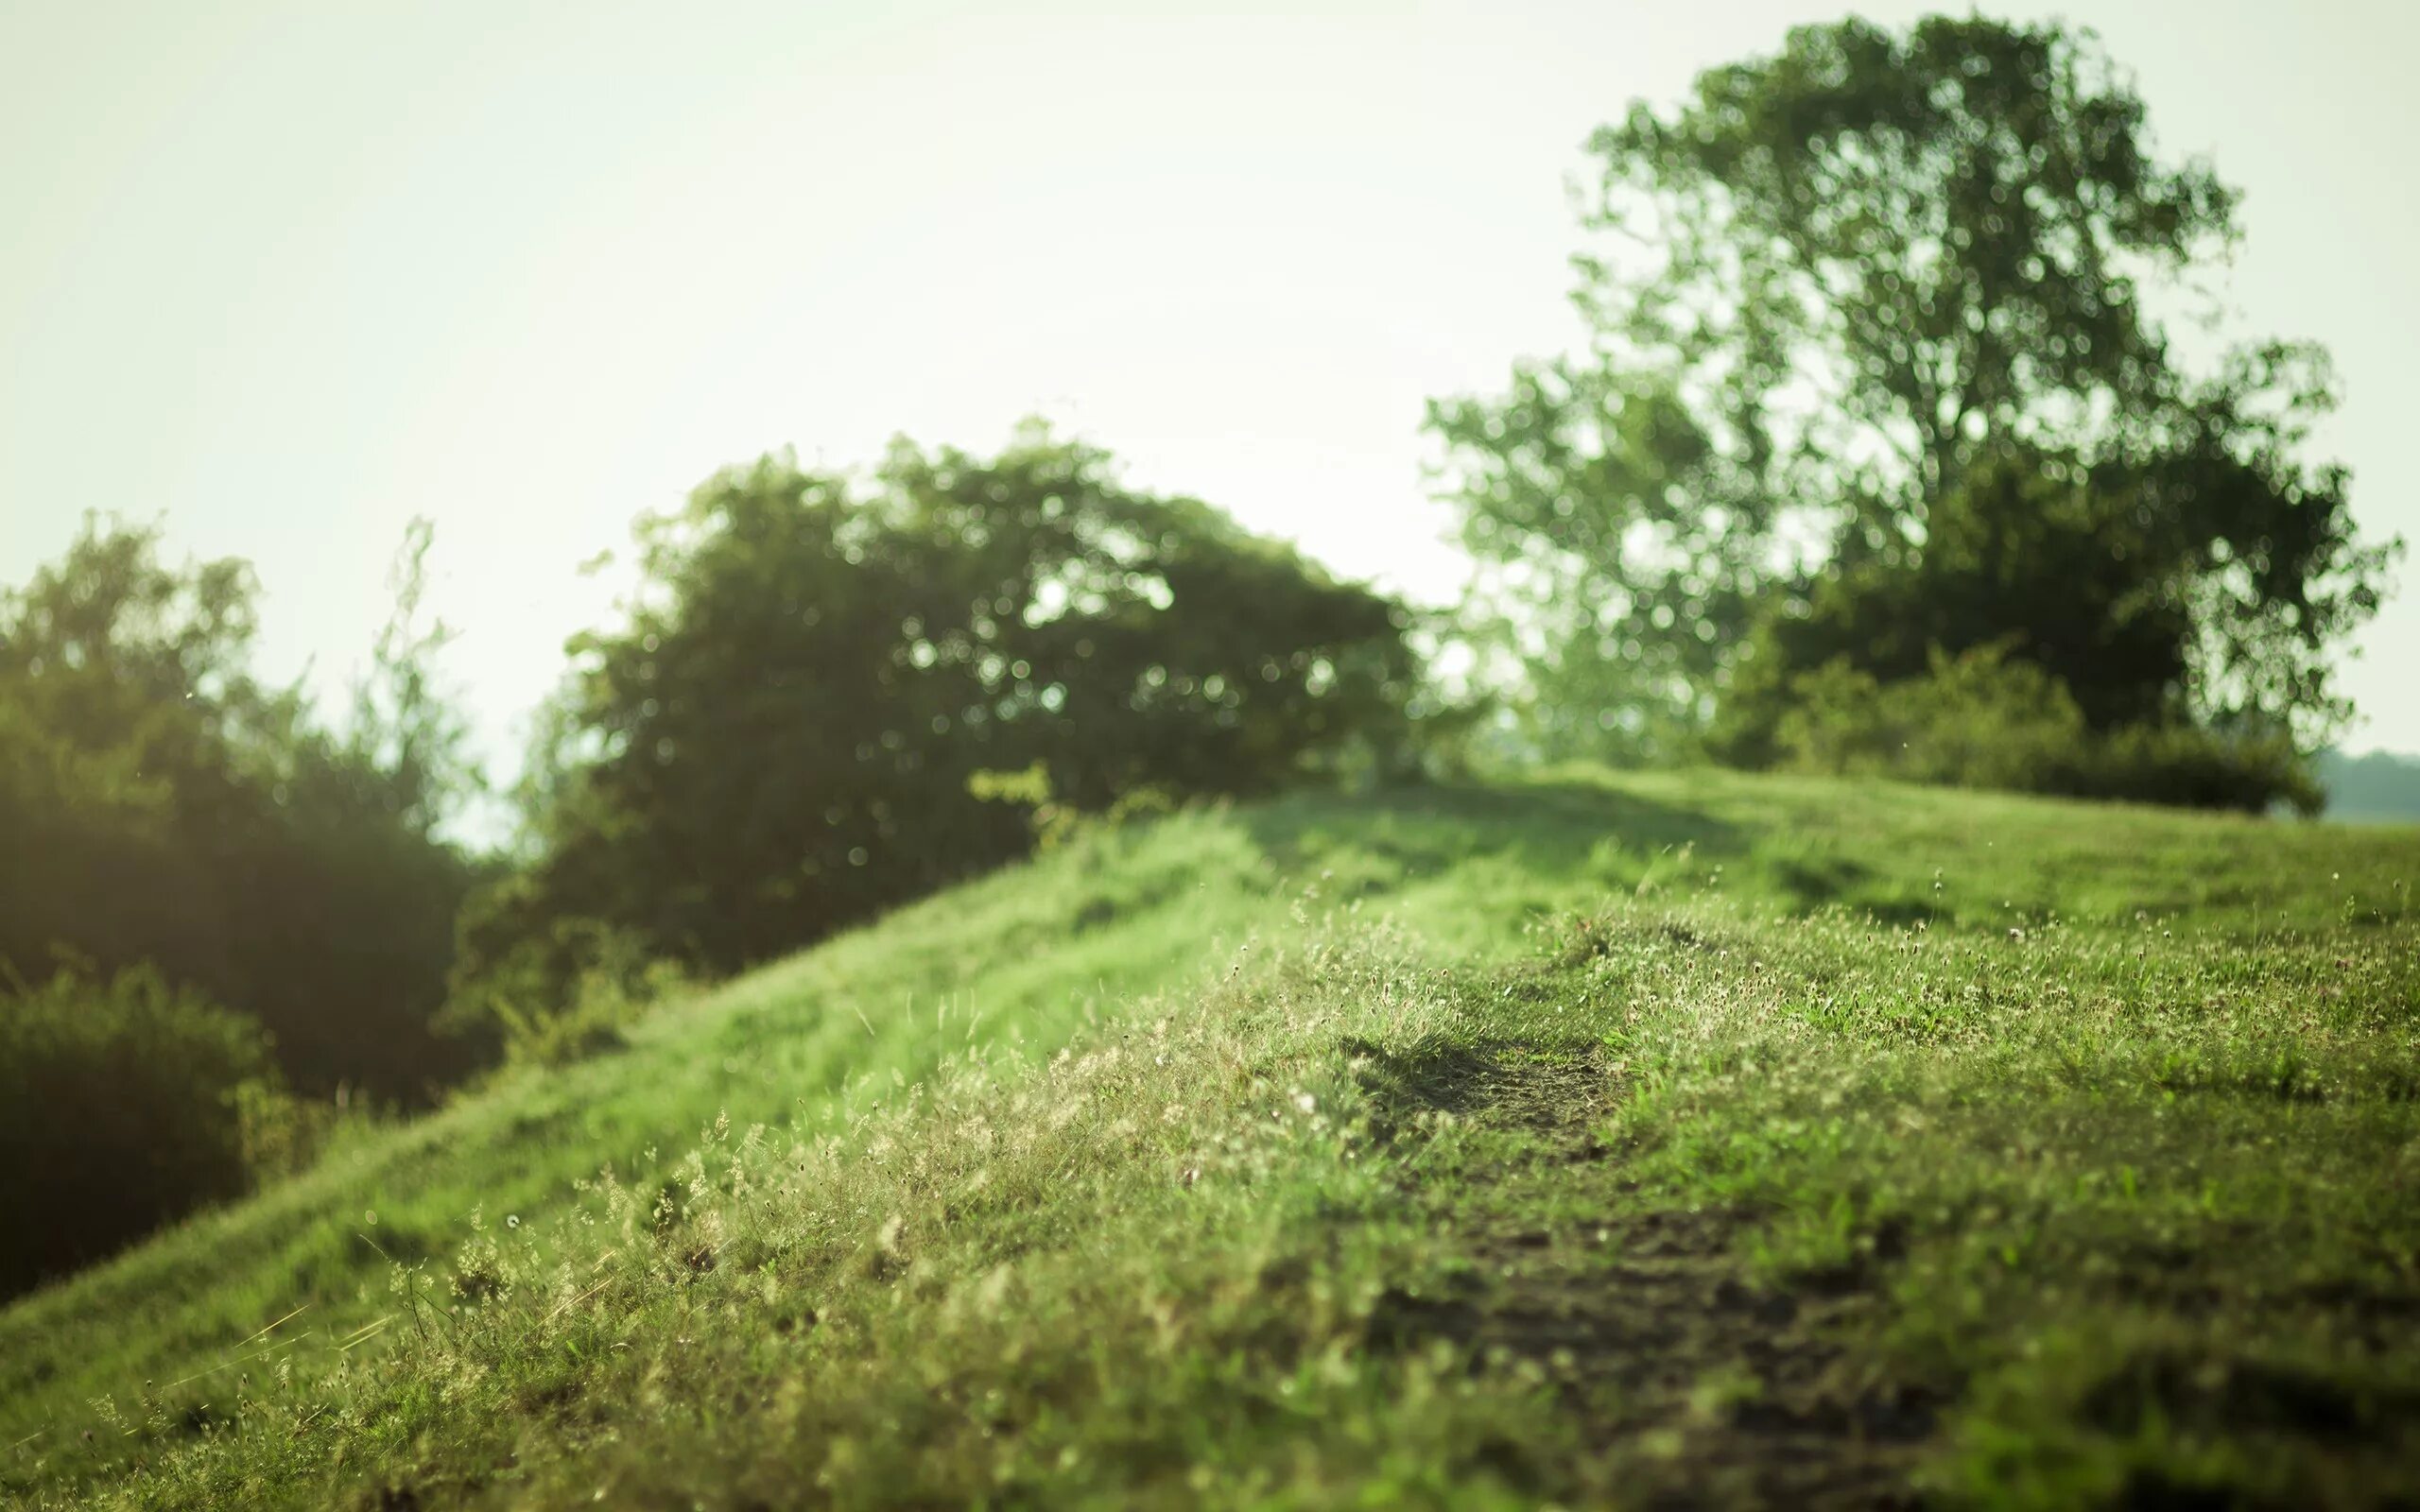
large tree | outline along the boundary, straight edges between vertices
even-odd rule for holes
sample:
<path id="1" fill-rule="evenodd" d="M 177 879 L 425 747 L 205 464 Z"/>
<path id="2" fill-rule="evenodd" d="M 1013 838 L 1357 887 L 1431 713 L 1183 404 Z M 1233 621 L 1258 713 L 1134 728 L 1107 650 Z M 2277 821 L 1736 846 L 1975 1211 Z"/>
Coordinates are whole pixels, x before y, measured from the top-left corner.
<path id="1" fill-rule="evenodd" d="M 1507 393 L 1440 401 L 1430 409 L 1472 548 L 1489 565 L 1508 640 L 1527 662 L 1541 733 L 1588 739 L 1612 730 L 1645 747 L 1702 730 L 1757 633 L 1824 610 L 1816 591 L 1827 574 L 1859 575 L 1893 594 L 1949 601 L 1943 621 L 1982 585 L 2008 612 L 1975 631 L 2073 675 L 2102 643 L 2128 646 L 2135 685 L 2105 700 L 2108 717 L 2163 716 L 2325 735 L 2346 713 L 2328 682 L 2329 653 L 2376 606 L 2388 549 L 2357 541 L 2342 469 L 2304 459 L 2309 425 L 2333 402 L 2325 356 L 2317 347 L 2271 342 L 2189 363 L 2169 324 L 2211 309 L 2208 286 L 2237 244 L 2236 196 L 2204 162 L 2168 163 L 2153 150 L 2142 102 L 2090 33 L 1974 17 L 1931 19 L 1897 33 L 1857 20 L 1793 30 L 1779 54 L 1709 71 L 1677 108 L 1641 106 L 1594 136 L 1575 299 L 1591 336 L 1582 352 L 1518 365 Z M 2048 561 L 2101 563 L 2080 593 Z M 1921 669 L 1918 643 L 1895 654 Z"/>
<path id="2" fill-rule="evenodd" d="M 1028 849 L 1028 813 L 977 793 L 978 774 L 1034 771 L 1056 800 L 1095 810 L 1141 786 L 1182 795 L 1262 792 L 1306 770 L 1397 747 L 1414 670 L 1400 607 L 1361 586 L 1335 581 L 1287 546 L 1252 536 L 1209 505 L 1124 488 L 1102 454 L 1030 429 L 993 459 L 901 444 L 869 475 L 814 472 L 779 457 L 725 472 L 698 490 L 685 509 L 642 524 L 643 584 L 621 626 L 574 642 L 575 669 L 552 713 L 527 797 L 534 851 L 527 869 L 490 892 L 466 918 L 466 982 L 506 995 L 558 986 L 600 941 L 636 938 L 644 949 L 717 972 L 767 958 Z"/>

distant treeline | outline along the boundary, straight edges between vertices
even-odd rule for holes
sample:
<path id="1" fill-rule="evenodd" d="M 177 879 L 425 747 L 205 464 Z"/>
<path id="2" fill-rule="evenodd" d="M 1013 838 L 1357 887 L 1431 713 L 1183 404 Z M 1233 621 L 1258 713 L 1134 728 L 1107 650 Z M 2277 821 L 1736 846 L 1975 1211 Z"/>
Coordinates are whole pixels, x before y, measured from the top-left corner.
<path id="1" fill-rule="evenodd" d="M 2393 821 L 2420 822 L 2420 757 L 2378 751 L 2355 756 L 2332 751 L 2322 754 L 2317 765 L 2317 778 L 2325 790 L 2327 817 L 2352 821 Z"/>

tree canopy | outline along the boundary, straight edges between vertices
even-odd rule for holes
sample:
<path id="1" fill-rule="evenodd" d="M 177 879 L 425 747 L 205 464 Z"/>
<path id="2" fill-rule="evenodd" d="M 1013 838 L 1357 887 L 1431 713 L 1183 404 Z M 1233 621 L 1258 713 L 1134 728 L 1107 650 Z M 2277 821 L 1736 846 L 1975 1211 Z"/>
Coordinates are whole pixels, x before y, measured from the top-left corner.
<path id="1" fill-rule="evenodd" d="M 1751 655 L 1788 661 L 1788 627 L 1809 615 L 1841 621 L 1851 587 L 1925 603 L 1922 629 L 1951 652 L 2014 636 L 2017 654 L 2100 685 L 2077 694 L 2096 720 L 2162 716 L 2325 736 L 2346 713 L 2327 677 L 2330 651 L 2375 609 L 2390 548 L 2358 541 L 2342 468 L 2305 459 L 2310 425 L 2334 401 L 2325 352 L 2304 343 L 2242 344 L 2198 363 L 2182 322 L 2214 308 L 2209 287 L 2238 243 L 2237 197 L 2207 163 L 2162 160 L 2134 86 L 2089 32 L 1964 16 L 1893 31 L 1858 20 L 1794 29 L 1778 54 L 1708 71 L 1676 108 L 1640 106 L 1593 137 L 1575 301 L 1590 334 L 1583 352 L 1517 365 L 1508 391 L 1431 405 L 1470 546 L 1486 563 L 1540 699 L 1544 732 L 1649 747 L 1701 733 Z M 1814 638 L 1880 673 L 1925 665 L 1923 636 L 1860 637 Z M 2123 669 L 2091 662 L 2122 646 Z"/>
<path id="2" fill-rule="evenodd" d="M 265 686 L 250 669 L 257 591 L 249 568 L 234 558 L 176 566 L 160 559 L 158 530 L 94 520 L 61 558 L 0 598 L 0 850 L 18 862 L 0 871 L 0 974 L 42 982 L 60 961 L 105 974 L 152 965 L 168 980 L 254 1017 L 274 1036 L 280 1062 L 300 1087 L 321 1092 L 346 1081 L 391 1096 L 412 1096 L 465 1069 L 466 1048 L 433 1038 L 427 1022 L 443 997 L 454 914 L 473 882 L 474 865 L 435 830 L 471 779 L 453 715 L 429 683 L 427 656 L 440 637 L 417 621 L 425 529 L 418 526 L 398 566 L 399 609 L 347 729 L 319 723 L 299 688 Z"/>
<path id="3" fill-rule="evenodd" d="M 1335 581 L 1287 546 L 1252 536 L 1209 505 L 1123 487 L 1103 454 L 1030 428 L 993 459 L 900 443 L 870 475 L 805 470 L 785 456 L 724 472 L 638 532 L 644 579 L 617 627 L 573 642 L 574 665 L 531 767 L 529 867 L 475 904 L 464 932 L 466 980 L 557 980 L 608 931 L 638 936 L 648 950 L 717 972 L 762 960 L 1029 848 L 1028 808 L 977 795 L 979 774 L 1027 772 L 1057 801 L 1097 810 L 1141 787 L 1185 795 L 1261 792 L 1308 769 L 1392 759 L 1414 672 L 1401 608 L 1363 587 Z"/>

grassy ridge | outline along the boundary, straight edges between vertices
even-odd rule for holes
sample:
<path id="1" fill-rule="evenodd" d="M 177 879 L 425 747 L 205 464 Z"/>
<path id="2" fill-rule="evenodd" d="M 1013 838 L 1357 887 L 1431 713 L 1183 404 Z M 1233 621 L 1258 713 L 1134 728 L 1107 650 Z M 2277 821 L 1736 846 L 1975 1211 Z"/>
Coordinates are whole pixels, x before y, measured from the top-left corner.
<path id="1" fill-rule="evenodd" d="M 1058 1504 L 1599 1502 L 1667 1485 L 1750 1503 L 1865 1504 L 1913 1486 L 1952 1501 L 2049 1507 L 2170 1493 L 2356 1507 L 2420 1478 L 2420 1205 L 2418 838 L 1868 785 L 1576 772 L 1517 787 L 1292 800 L 1102 836 L 925 904 L 647 1022 L 624 1052 L 504 1084 L 0 1314 L 0 1490 L 38 1505 L 867 1504 L 984 1499 Z"/>

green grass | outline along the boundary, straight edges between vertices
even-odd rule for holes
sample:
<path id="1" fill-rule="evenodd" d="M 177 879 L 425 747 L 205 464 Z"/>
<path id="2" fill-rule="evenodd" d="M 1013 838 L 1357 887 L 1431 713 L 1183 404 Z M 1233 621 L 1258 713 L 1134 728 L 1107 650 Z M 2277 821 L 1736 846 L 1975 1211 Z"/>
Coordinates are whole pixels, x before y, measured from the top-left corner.
<path id="1" fill-rule="evenodd" d="M 35 1506 L 1489 1505 L 1703 1503 L 2386 1506 L 2420 1487 L 2420 837 L 1866 784 L 1573 771 L 1518 785 L 1289 799 L 1093 837 L 648 1018 L 614 1054 L 508 1080 L 0 1313 L 0 1495 Z"/>

